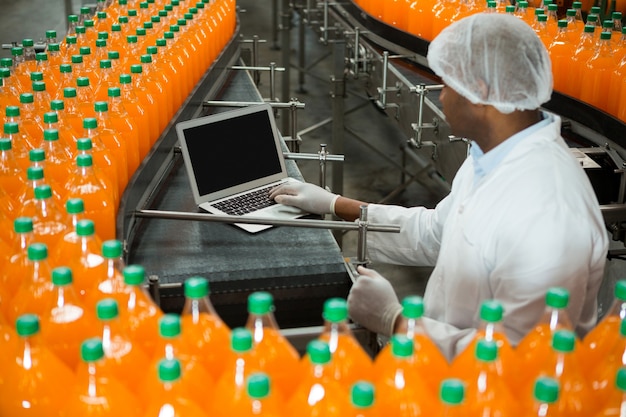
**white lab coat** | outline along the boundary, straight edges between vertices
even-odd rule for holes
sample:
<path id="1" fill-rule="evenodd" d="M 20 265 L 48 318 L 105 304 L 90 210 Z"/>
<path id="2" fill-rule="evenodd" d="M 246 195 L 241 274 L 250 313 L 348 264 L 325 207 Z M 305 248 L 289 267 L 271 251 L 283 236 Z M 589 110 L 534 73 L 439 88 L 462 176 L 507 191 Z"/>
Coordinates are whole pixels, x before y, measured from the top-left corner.
<path id="1" fill-rule="evenodd" d="M 608 247 L 608 236 L 593 189 L 584 172 L 560 136 L 560 119 L 555 116 L 553 122 L 519 142 L 492 172 L 475 183 L 471 156 L 462 164 L 453 182 L 450 194 L 434 208 L 369 205 L 368 216 L 371 223 L 401 225 L 401 233 L 368 233 L 368 256 L 375 261 L 406 265 L 435 265 L 424 295 L 426 328 L 449 361 L 467 346 L 480 322 L 479 311 L 481 303 L 488 299 L 499 300 L 505 306 L 504 327 L 510 342 L 516 345 L 539 320 L 544 311 L 546 290 L 554 286 L 566 287 L 570 292 L 569 314 L 580 337 L 597 323 L 597 293 L 602 280 Z"/>

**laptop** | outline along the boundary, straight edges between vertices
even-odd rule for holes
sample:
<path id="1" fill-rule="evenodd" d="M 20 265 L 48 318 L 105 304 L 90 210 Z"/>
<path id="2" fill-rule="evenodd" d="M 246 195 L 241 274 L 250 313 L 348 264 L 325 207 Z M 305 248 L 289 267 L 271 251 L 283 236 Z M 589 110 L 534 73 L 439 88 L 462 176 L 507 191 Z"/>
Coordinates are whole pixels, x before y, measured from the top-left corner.
<path id="1" fill-rule="evenodd" d="M 290 180 L 286 170 L 280 136 L 274 118 L 272 107 L 268 104 L 259 104 L 235 109 L 177 123 L 176 129 L 195 202 L 199 208 L 209 213 L 278 219 L 293 219 L 309 214 L 297 208 L 276 203 L 268 198 L 269 190 L 279 184 Z M 269 225 L 244 224 L 235 223 L 235 225 L 251 233 L 255 233 L 273 226 Z"/>

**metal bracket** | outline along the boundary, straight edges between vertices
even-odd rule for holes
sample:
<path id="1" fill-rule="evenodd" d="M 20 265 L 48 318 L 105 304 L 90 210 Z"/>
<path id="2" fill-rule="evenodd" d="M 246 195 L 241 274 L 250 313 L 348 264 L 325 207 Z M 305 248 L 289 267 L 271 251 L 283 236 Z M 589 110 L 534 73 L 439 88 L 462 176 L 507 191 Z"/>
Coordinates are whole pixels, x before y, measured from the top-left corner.
<path id="1" fill-rule="evenodd" d="M 359 75 L 364 75 L 368 74 L 368 66 L 370 63 L 372 55 L 367 53 L 367 50 L 360 43 L 360 35 L 370 33 L 367 31 L 362 31 L 356 26 L 353 32 L 345 31 L 343 35 L 347 38 L 353 35 L 353 52 L 352 57 L 348 58 L 347 62 L 349 65 L 349 72 L 353 77 L 354 79 L 358 79 Z"/>
<path id="2" fill-rule="evenodd" d="M 395 103 L 387 103 L 387 93 L 394 92 L 398 95 L 401 89 L 401 83 L 397 82 L 394 87 L 388 87 L 387 82 L 389 66 L 389 60 L 391 59 L 406 58 L 410 56 L 404 55 L 396 55 L 390 56 L 388 51 L 383 51 L 383 69 L 382 86 L 377 88 L 377 91 L 379 95 L 379 99 L 375 102 L 383 111 L 389 107 L 394 107 L 399 113 L 399 106 Z M 396 114 L 396 118 L 399 116 Z"/>
<path id="3" fill-rule="evenodd" d="M 431 157 L 435 161 L 438 157 L 438 147 L 436 143 L 432 141 L 426 141 L 422 140 L 424 129 L 433 129 L 433 131 L 436 135 L 439 125 L 439 119 L 434 117 L 432 123 L 423 123 L 424 116 L 425 96 L 431 91 L 439 90 L 444 86 L 440 85 L 430 85 L 420 84 L 410 88 L 411 92 L 418 94 L 418 106 L 417 123 L 411 123 L 411 128 L 415 133 L 414 137 L 409 138 L 407 142 L 412 146 L 418 149 L 420 149 L 425 146 L 433 147 L 433 151 Z"/>
<path id="4" fill-rule="evenodd" d="M 283 67 L 277 67 L 275 62 L 270 62 L 269 67 L 247 66 L 232 66 L 227 69 L 238 70 L 261 71 L 269 71 L 270 75 L 270 84 L 269 82 L 270 96 L 272 96 L 268 99 L 264 99 L 265 101 L 274 102 L 278 102 L 278 98 L 276 96 L 276 84 L 275 80 L 276 76 L 276 72 L 284 72 L 287 70 Z"/>
<path id="5" fill-rule="evenodd" d="M 297 98 L 291 98 L 287 108 L 290 110 L 290 122 L 291 132 L 290 136 L 283 138 L 292 152 L 299 152 L 300 144 L 302 140 L 298 134 L 297 123 L 297 110 L 304 108 L 304 103 L 300 103 Z"/>
<path id="6" fill-rule="evenodd" d="M 252 44 L 252 67 L 257 67 L 259 63 L 259 50 L 258 45 L 261 43 L 266 43 L 266 40 L 259 39 L 258 35 L 253 35 L 252 39 L 248 39 L 240 40 L 239 43 L 244 44 Z M 256 86 L 258 86 L 260 82 L 260 74 L 259 70 L 253 70 L 253 79 Z"/>
<path id="7" fill-rule="evenodd" d="M 320 28 L 321 35 L 320 42 L 325 45 L 327 45 L 329 40 L 328 33 L 332 31 L 336 31 L 339 29 L 336 27 L 329 27 L 329 6 L 333 6 L 337 3 L 331 3 L 327 0 L 322 3 L 323 17 L 323 22 Z M 319 3 L 318 6 L 319 8 Z"/>
<path id="8" fill-rule="evenodd" d="M 459 142 L 460 141 L 465 143 L 467 148 L 466 151 L 466 157 L 469 156 L 470 146 L 471 146 L 471 142 L 469 139 L 461 137 L 457 137 L 453 135 L 450 135 L 448 136 L 450 144 L 451 143 L 455 142 Z"/>

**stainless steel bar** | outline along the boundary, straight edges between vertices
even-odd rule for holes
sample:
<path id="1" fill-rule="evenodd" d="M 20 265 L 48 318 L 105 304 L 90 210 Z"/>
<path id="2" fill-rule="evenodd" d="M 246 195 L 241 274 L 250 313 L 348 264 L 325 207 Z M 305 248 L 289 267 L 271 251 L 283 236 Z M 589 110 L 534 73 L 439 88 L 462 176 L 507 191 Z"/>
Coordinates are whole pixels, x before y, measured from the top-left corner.
<path id="1" fill-rule="evenodd" d="M 360 208 L 360 216 L 357 222 L 358 228 L 357 256 L 356 263 L 358 265 L 365 265 L 368 263 L 367 256 L 367 249 L 366 245 L 367 237 L 367 233 L 369 229 L 368 220 L 368 214 L 367 205 L 362 205 Z"/>
<path id="2" fill-rule="evenodd" d="M 187 220 L 230 223 L 263 224 L 278 226 L 286 226 L 325 229 L 338 230 L 358 230 L 362 226 L 356 223 L 343 221 L 314 220 L 304 219 L 280 220 L 255 217 L 246 217 L 223 215 L 216 215 L 205 213 L 179 212 L 175 211 L 150 210 L 138 210 L 134 212 L 135 217 L 150 218 L 156 218 L 174 220 Z M 379 232 L 400 233 L 400 227 L 393 225 L 368 225 L 368 231 Z"/>
<path id="3" fill-rule="evenodd" d="M 236 70 L 240 70 L 261 71 L 277 71 L 281 72 L 285 71 L 285 68 L 281 67 L 277 67 L 267 66 L 269 67 L 261 66 L 232 66 L 227 69 Z"/>
<path id="4" fill-rule="evenodd" d="M 306 153 L 301 153 L 283 152 L 285 159 L 300 160 L 320 160 L 320 154 Z M 325 161 L 341 162 L 345 161 L 344 155 L 331 155 L 326 153 L 324 157 Z M 326 146 L 326 143 L 319 146 Z"/>
<path id="5" fill-rule="evenodd" d="M 252 105 L 257 105 L 261 102 L 248 102 L 226 101 L 215 101 L 209 100 L 202 102 L 203 106 L 228 107 L 244 107 Z M 294 104 L 290 103 L 275 102 L 271 102 L 266 104 L 268 104 L 274 108 L 282 109 L 285 108 L 290 108 L 294 106 L 300 109 L 305 108 L 305 103 L 298 102 Z"/>
<path id="6" fill-rule="evenodd" d="M 320 144 L 320 150 L 318 154 L 319 162 L 320 166 L 319 175 L 319 184 L 321 188 L 326 188 L 326 165 L 328 153 L 326 148 L 326 144 Z"/>

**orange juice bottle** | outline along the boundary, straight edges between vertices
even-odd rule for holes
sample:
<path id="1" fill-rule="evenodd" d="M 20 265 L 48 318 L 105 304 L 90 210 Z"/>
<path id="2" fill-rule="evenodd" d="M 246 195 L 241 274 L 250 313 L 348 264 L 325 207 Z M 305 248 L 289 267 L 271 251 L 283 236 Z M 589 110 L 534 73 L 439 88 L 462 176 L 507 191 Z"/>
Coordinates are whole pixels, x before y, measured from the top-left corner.
<path id="1" fill-rule="evenodd" d="M 70 160 L 72 159 L 75 148 L 75 144 L 77 137 L 74 131 L 67 124 L 59 122 L 59 114 L 56 110 L 46 112 L 43 116 L 44 125 L 44 145 L 45 143 L 45 130 L 50 129 L 57 129 L 59 141 L 56 147 L 60 147 Z M 62 100 L 52 100 L 49 107 L 58 109 L 60 105 L 60 112 L 64 111 L 64 105 Z"/>
<path id="2" fill-rule="evenodd" d="M 481 304 L 480 315 L 481 323 L 472 342 L 455 358 L 452 367 L 452 374 L 463 375 L 474 366 L 476 345 L 478 341 L 483 339 L 496 342 L 498 346 L 498 352 L 499 360 L 496 365 L 502 368 L 499 371 L 511 391 L 516 390 L 520 381 L 517 378 L 519 372 L 518 365 L 518 358 L 507 338 L 502 320 L 503 320 L 504 310 L 502 304 L 496 300 L 486 300 Z"/>
<path id="3" fill-rule="evenodd" d="M 569 80 L 566 74 L 569 72 L 572 57 L 575 51 L 575 46 L 571 43 L 567 20 L 558 20 L 558 30 L 553 40 L 548 47 L 548 51 L 552 64 L 552 68 L 554 83 L 554 89 L 560 92 L 566 91 Z"/>
<path id="4" fill-rule="evenodd" d="M 93 304 L 86 304 L 87 293 L 94 287 L 96 277 L 103 275 L 104 263 L 104 259 L 100 254 L 100 240 L 95 234 L 95 230 L 94 221 L 87 219 L 83 219 L 78 221 L 73 231 L 66 233 L 58 245 L 53 257 L 53 261 L 58 265 L 66 265 L 70 267 L 73 272 L 74 282 L 73 286 L 80 297 L 83 304 L 92 311 Z"/>
<path id="5" fill-rule="evenodd" d="M 501 373 L 498 368 L 498 346 L 496 342 L 482 339 L 477 342 L 475 351 L 476 365 L 475 369 L 462 377 L 467 383 L 467 399 L 468 415 L 479 415 L 485 417 L 494 417 L 517 416 L 522 411 L 517 399 L 512 394 L 508 387 L 503 380 Z"/>
<path id="6" fill-rule="evenodd" d="M 186 98 L 193 88 L 195 82 L 193 82 L 195 70 L 192 66 L 193 63 L 190 54 L 189 50 L 185 43 L 180 38 L 180 28 L 178 24 L 174 24 L 169 27 L 169 30 L 164 33 L 164 38 L 167 39 L 170 50 L 176 51 L 176 58 L 179 62 L 179 65 L 181 69 L 181 77 Z"/>
<path id="7" fill-rule="evenodd" d="M 391 337 L 391 354 L 387 366 L 378 368 L 380 372 L 375 381 L 378 408 L 384 415 L 409 416 L 424 416 L 433 415 L 439 411 L 436 398 L 430 390 L 419 373 L 415 371 L 414 360 L 414 345 L 413 340 L 401 334 L 396 334 Z"/>
<path id="8" fill-rule="evenodd" d="M 65 37 L 64 41 L 61 45 L 61 52 L 62 60 L 71 61 L 71 56 L 78 54 L 78 42 L 77 44 L 78 39 L 75 33 L 73 34 L 69 34 Z"/>
<path id="9" fill-rule="evenodd" d="M 423 378 L 434 395 L 438 392 L 441 379 L 449 373 L 449 366 L 447 361 L 429 336 L 423 324 L 422 319 L 424 312 L 424 307 L 423 298 L 419 296 L 407 296 L 402 301 L 402 316 L 404 320 L 401 325 L 396 330 L 397 333 L 402 334 L 413 340 L 415 352 L 414 361 L 418 372 Z M 391 359 L 391 345 L 387 344 L 376 356 L 374 363 L 374 378 L 381 373 L 380 368 L 385 366 Z"/>
<path id="10" fill-rule="evenodd" d="M 21 131 L 18 123 L 13 121 L 8 121 L 4 123 L 4 137 L 11 140 L 11 148 L 15 159 L 21 169 L 25 170 L 30 164 L 28 152 L 35 147 L 31 142 L 29 137 Z M 9 106 L 7 109 L 7 114 L 11 113 L 16 107 Z"/>
<path id="11" fill-rule="evenodd" d="M 568 29 L 570 41 L 573 45 L 577 44 L 583 31 L 584 25 L 583 20 L 577 20 L 577 9 L 571 8 L 566 10 L 566 18 L 568 25 Z"/>
<path id="12" fill-rule="evenodd" d="M 63 89 L 63 99 L 65 111 L 64 114 L 64 120 L 72 129 L 79 138 L 83 136 L 83 122 L 84 118 L 82 114 L 82 110 L 80 108 L 76 88 L 72 87 L 67 87 Z"/>
<path id="13" fill-rule="evenodd" d="M 576 49 L 572 58 L 572 64 L 569 73 L 569 81 L 563 92 L 575 98 L 580 98 L 580 88 L 582 81 L 582 73 L 587 61 L 592 57 L 596 49 L 596 42 L 594 37 L 595 25 L 585 25 L 579 40 L 576 45 Z"/>
<path id="14" fill-rule="evenodd" d="M 99 101 L 94 103 L 94 108 L 96 113 L 97 125 L 97 131 L 103 143 L 110 151 L 117 162 L 118 170 L 118 180 L 122 179 L 123 181 L 119 182 L 119 194 L 122 195 L 129 178 L 128 143 L 122 138 L 122 133 L 117 131 L 112 124 L 109 115 L 109 111 L 108 102 L 104 101 Z"/>
<path id="15" fill-rule="evenodd" d="M 592 391 L 588 381 L 583 374 L 575 352 L 576 338 L 575 334 L 569 330 L 556 330 L 553 335 L 552 348 L 551 354 L 543 358 L 542 363 L 538 369 L 539 376 L 545 375 L 557 379 L 562 389 L 557 407 L 563 415 L 570 417 L 582 416 L 590 416 L 597 410 L 596 393 Z"/>
<path id="16" fill-rule="evenodd" d="M 140 164 L 139 141 L 139 126 L 130 115 L 125 106 L 122 100 L 120 87 L 115 86 L 108 89 L 109 118 L 111 129 L 115 131 L 126 146 L 126 153 L 128 164 L 128 174 L 130 179 Z"/>
<path id="17" fill-rule="evenodd" d="M 105 241 L 102 245 L 101 254 L 105 261 L 104 274 L 95 276 L 92 279 L 95 285 L 90 289 L 88 298 L 94 303 L 103 298 L 110 298 L 116 300 L 119 306 L 125 309 L 128 299 L 126 289 L 126 285 L 124 284 L 123 271 L 126 267 L 123 257 L 123 251 L 122 242 L 118 240 L 113 239 Z"/>
<path id="18" fill-rule="evenodd" d="M 213 395 L 214 400 L 209 408 L 211 415 L 218 416 L 227 416 L 231 414 L 234 407 L 242 402 L 246 399 L 246 380 L 252 373 L 260 371 L 259 354 L 253 348 L 253 340 L 252 333 L 247 328 L 233 328 L 231 334 L 231 353 L 224 359 L 227 363 L 224 371 L 218 380 Z"/>
<path id="19" fill-rule="evenodd" d="M 73 171 L 72 152 L 67 146 L 59 140 L 59 131 L 56 129 L 46 129 L 44 132 L 44 142 L 42 147 L 45 151 L 46 163 L 46 176 L 51 182 L 51 184 L 65 184 L 69 179 Z M 58 190 L 61 194 L 64 191 L 60 189 Z"/>
<path id="20" fill-rule="evenodd" d="M 97 102 L 102 101 L 106 101 L 108 97 L 108 89 L 117 85 L 116 75 L 113 71 L 112 64 L 111 60 L 107 59 L 103 59 L 99 61 L 99 66 L 100 70 L 99 75 L 99 82 L 94 88 L 94 101 Z"/>
<path id="21" fill-rule="evenodd" d="M 116 50 L 108 50 L 107 55 L 107 59 L 111 60 L 113 72 L 117 78 L 123 72 L 122 69 L 122 63 L 120 59 L 120 52 Z"/>
<path id="22" fill-rule="evenodd" d="M 560 388 L 559 383 L 556 379 L 548 377 L 538 377 L 534 385 L 533 395 L 530 408 L 527 414 L 530 417 L 558 417 L 563 416 L 557 407 L 559 398 L 559 394 Z"/>
<path id="23" fill-rule="evenodd" d="M 273 296 L 269 292 L 258 291 L 250 294 L 247 302 L 248 316 L 245 327 L 252 332 L 255 347 L 261 370 L 269 374 L 274 382 L 276 389 L 285 399 L 289 398 L 297 385 L 298 377 L 296 370 L 300 359 L 299 354 L 286 338 L 281 333 L 273 312 L 274 308 Z"/>
<path id="24" fill-rule="evenodd" d="M 214 397 L 215 387 L 215 381 L 205 368 L 199 363 L 198 358 L 190 353 L 190 348 L 181 337 L 181 320 L 179 315 L 170 313 L 162 316 L 159 321 L 159 332 L 160 338 L 152 356 L 149 369 L 157 369 L 159 361 L 164 358 L 178 360 L 182 368 L 182 374 L 180 383 L 184 386 L 189 398 L 199 406 L 206 409 Z M 160 385 L 156 374 L 149 373 L 145 375 L 140 399 L 147 404 L 158 390 Z"/>
<path id="25" fill-rule="evenodd" d="M 169 101 L 167 107 L 169 117 L 173 116 L 178 109 L 180 101 L 177 91 L 174 90 L 175 82 L 173 71 L 168 65 L 166 61 L 159 54 L 159 49 L 156 45 L 157 40 L 155 40 L 155 46 L 148 46 L 146 55 L 142 55 L 142 63 L 145 70 L 146 66 L 150 69 L 146 74 L 148 77 L 159 83 L 163 87 L 164 95 Z"/>
<path id="26" fill-rule="evenodd" d="M 159 320 L 164 314 L 143 286 L 145 279 L 145 271 L 143 267 L 139 265 L 129 265 L 123 269 L 124 284 L 126 285 L 126 290 L 127 302 L 122 311 L 122 318 L 126 323 L 129 335 L 135 343 L 139 345 L 146 354 L 151 358 L 155 350 L 159 334 Z"/>
<path id="27" fill-rule="evenodd" d="M 174 102 L 174 114 L 184 101 L 187 95 L 182 83 L 183 71 L 182 65 L 177 59 L 177 51 L 169 47 L 167 38 L 163 37 L 156 40 L 157 56 L 158 57 L 156 63 L 158 68 L 167 75 L 169 83 L 172 85 L 171 89 Z"/>
<path id="28" fill-rule="evenodd" d="M 20 191 L 25 187 L 25 183 L 22 171 L 13 153 L 12 143 L 11 139 L 3 138 L 0 141 L 0 185 L 5 192 L 15 200 L 18 196 Z"/>
<path id="29" fill-rule="evenodd" d="M 148 89 L 148 80 L 144 78 L 142 65 L 137 64 L 135 65 L 131 65 L 132 78 L 134 90 L 138 97 L 140 103 L 149 115 L 149 120 L 151 120 L 150 136 L 151 138 L 150 145 L 147 150 L 155 143 L 163 130 L 162 126 L 163 124 L 162 119 L 167 125 L 169 119 L 166 119 L 165 107 L 159 106 L 158 95 Z"/>
<path id="30" fill-rule="evenodd" d="M 46 81 L 43 81 L 43 75 L 40 71 L 31 73 L 31 78 L 33 79 L 32 86 L 33 98 L 34 106 L 34 114 L 40 118 L 40 123 L 43 127 L 43 122 L 41 122 L 44 113 L 49 110 L 49 105 L 51 98 L 50 90 L 48 89 Z"/>
<path id="31" fill-rule="evenodd" d="M 69 223 L 66 215 L 53 197 L 53 193 L 51 187 L 46 183 L 36 187 L 34 194 L 36 202 L 35 210 L 33 215 L 34 233 L 36 241 L 46 244 L 50 251 L 52 252 L 56 249 L 56 245 L 69 229 Z"/>
<path id="32" fill-rule="evenodd" d="M 193 277 L 185 280 L 184 287 L 185 301 L 182 312 L 182 337 L 190 347 L 190 351 L 197 357 L 203 366 L 207 369 L 214 379 L 218 380 L 225 368 L 223 358 L 227 355 L 229 350 L 230 330 L 216 312 L 209 298 L 209 283 L 207 279 L 200 277 Z"/>
<path id="33" fill-rule="evenodd" d="M 43 140 L 43 126 L 42 117 L 37 113 L 34 102 L 34 95 L 29 92 L 20 93 L 20 130 L 24 132 L 28 137 L 33 147 L 39 147 Z"/>
<path id="34" fill-rule="evenodd" d="M 6 105 L 11 105 L 15 106 L 19 105 L 19 95 L 21 92 L 21 87 L 18 83 L 16 78 L 12 74 L 10 68 L 2 66 L 2 59 L 0 59 L 0 78 L 2 79 L 3 87 L 2 91 L 5 93 L 3 98 L 3 102 L 6 102 Z M 9 57 L 8 59 L 10 62 L 11 60 Z"/>
<path id="35" fill-rule="evenodd" d="M 97 158 L 102 158 L 100 162 L 104 163 L 105 168 L 110 160 L 105 157 L 109 154 L 108 149 L 101 147 L 94 152 L 92 139 L 87 138 L 81 138 L 76 141 L 76 149 L 77 155 L 83 154 L 92 156 L 96 164 L 100 163 Z M 114 184 L 107 174 L 107 171 L 102 169 L 98 164 L 92 167 L 102 187 L 106 190 L 113 199 L 117 208 L 119 197 L 116 183 Z M 114 169 L 113 173 L 117 174 Z"/>
<path id="36" fill-rule="evenodd" d="M 408 21 L 408 12 L 410 4 L 405 0 L 392 0 L 384 3 L 383 8 L 383 20 L 387 23 L 403 31 L 407 31 Z"/>
<path id="37" fill-rule="evenodd" d="M 113 152 L 109 149 L 105 145 L 98 129 L 98 120 L 95 118 L 85 118 L 83 121 L 84 132 L 82 137 L 91 139 L 91 153 L 93 156 L 94 165 L 97 173 L 102 172 L 105 182 L 110 182 L 113 187 L 110 189 L 114 200 L 114 204 L 116 208 L 125 187 L 127 175 L 122 175 L 127 171 L 126 160 L 116 160 Z M 83 143 L 80 147 L 86 147 L 87 143 Z"/>
<path id="38" fill-rule="evenodd" d="M 463 417 L 468 415 L 468 410 L 465 401 L 465 384 L 461 379 L 449 378 L 442 381 L 440 388 L 439 395 L 442 410 L 441 417 Z"/>
<path id="39" fill-rule="evenodd" d="M 63 99 L 64 89 L 67 88 L 73 88 L 75 85 L 75 78 L 73 72 L 72 65 L 67 63 L 61 63 L 58 68 L 58 75 L 59 85 L 56 94 L 52 95 L 54 99 Z"/>
<path id="40" fill-rule="evenodd" d="M 148 91 L 159 104 L 159 109 L 162 109 L 159 115 L 159 131 L 162 132 L 164 130 L 172 116 L 174 109 L 172 105 L 163 106 L 161 103 L 171 103 L 171 97 L 167 89 L 163 84 L 163 78 L 157 74 L 155 69 L 152 65 L 152 54 L 145 54 L 141 56 L 141 61 L 143 74 L 142 79 L 146 84 Z"/>
<path id="41" fill-rule="evenodd" d="M 79 113 L 85 118 L 96 117 L 96 114 L 94 108 L 94 94 L 90 79 L 90 78 L 83 76 L 79 75 L 76 79 L 76 87 L 77 99 L 78 105 L 77 105 Z"/>
<path id="42" fill-rule="evenodd" d="M 82 67 L 80 64 L 76 72 L 79 78 L 84 77 L 89 79 L 93 89 L 97 86 L 100 80 L 100 75 L 98 69 L 99 62 L 96 62 L 94 53 L 92 54 L 91 46 L 81 46 L 79 49 L 79 53 L 83 60 Z"/>
<path id="43" fill-rule="evenodd" d="M 177 22 L 181 35 L 180 36 L 190 54 L 191 60 L 190 65 L 193 70 L 192 84 L 195 84 L 200 78 L 205 70 L 200 61 L 200 56 L 198 52 L 199 46 L 199 41 L 187 25 L 187 20 L 183 18 L 179 18 Z"/>
<path id="44" fill-rule="evenodd" d="M 238 416 L 247 417 L 257 416 L 272 417 L 279 417 L 288 415 L 283 410 L 281 398 L 275 394 L 271 385 L 270 377 L 266 374 L 262 372 L 256 372 L 248 377 L 246 381 L 246 394 L 240 403 L 236 405 L 233 409 Z"/>
<path id="45" fill-rule="evenodd" d="M 33 216 L 36 214 L 38 202 L 34 195 L 36 187 L 48 183 L 48 181 L 44 179 L 44 171 L 43 166 L 30 166 L 27 170 L 26 183 L 23 189 L 21 190 L 16 199 L 17 203 L 20 207 L 19 212 L 21 216 Z M 56 204 L 59 206 L 62 200 L 59 194 L 53 191 L 53 198 Z M 30 155 L 40 155 L 42 152 L 34 152 L 40 150 L 32 150 Z"/>
<path id="46" fill-rule="evenodd" d="M 115 23 L 111 25 L 110 37 L 108 41 L 109 49 L 113 51 L 118 51 L 124 48 L 126 43 L 126 34 L 122 29 L 121 23 Z M 123 15 L 120 19 L 120 22 L 128 22 L 128 17 Z"/>
<path id="47" fill-rule="evenodd" d="M 14 240 L 8 262 L 0 272 L 0 285 L 5 291 L 6 297 L 11 297 L 16 293 L 20 286 L 27 271 L 28 265 L 28 258 L 27 249 L 30 244 L 34 242 L 33 223 L 31 217 L 19 217 L 14 220 Z M 9 305 L 5 305 L 1 307 L 5 314 L 10 310 Z"/>
<path id="48" fill-rule="evenodd" d="M 302 370 L 299 383 L 294 393 L 286 404 L 285 410 L 288 415 L 330 417 L 338 417 L 344 415 L 348 398 L 348 387 L 341 386 L 333 377 L 329 368 L 329 364 L 331 360 L 331 353 L 328 343 L 320 340 L 312 340 L 307 345 L 307 353 L 302 359 Z"/>
<path id="49" fill-rule="evenodd" d="M 52 283 L 54 287 L 54 294 L 45 312 L 41 317 L 43 339 L 47 347 L 73 371 L 77 370 L 80 357 L 80 344 L 87 338 L 97 336 L 95 314 L 87 310 L 75 292 L 72 283 L 72 271 L 66 267 L 57 267 L 52 270 Z"/>
<path id="50" fill-rule="evenodd" d="M 620 340 L 620 328 L 623 324 L 623 320 L 626 316 L 626 280 L 619 280 L 615 282 L 614 293 L 614 299 L 606 314 L 603 318 L 584 338 L 579 351 L 579 356 L 584 363 L 599 363 L 611 350 L 616 343 Z"/>
<path id="51" fill-rule="evenodd" d="M 156 123 L 150 119 L 147 110 L 142 103 L 140 103 L 139 98 L 132 83 L 132 78 L 130 74 L 121 74 L 119 78 L 120 84 L 121 102 L 128 113 L 128 117 L 131 119 L 133 124 L 136 128 L 138 135 L 137 144 L 139 161 L 142 161 L 149 152 L 151 145 L 151 138 L 158 135 Z"/>
<path id="52" fill-rule="evenodd" d="M 123 323 L 119 318 L 118 302 L 111 298 L 103 298 L 97 303 L 96 307 L 97 317 L 101 324 L 100 328 L 105 357 L 105 362 L 104 366 L 109 374 L 113 376 L 126 386 L 126 388 L 136 396 L 140 394 L 143 377 L 143 373 L 136 370 L 147 370 L 149 365 L 149 360 L 146 355 L 130 338 L 127 333 Z"/>
<path id="53" fill-rule="evenodd" d="M 93 170 L 93 159 L 91 155 L 85 154 L 81 154 L 76 157 L 76 169 L 70 179 L 65 186 L 65 193 L 68 198 L 79 198 L 83 200 L 85 205 L 85 216 L 93 220 L 99 237 L 104 240 L 110 239 L 115 237 L 115 216 L 116 210 L 112 196 L 103 188 L 100 181 Z"/>
<path id="54" fill-rule="evenodd" d="M 167 359 L 165 358 L 159 361 L 157 370 L 160 383 L 159 387 L 154 393 L 151 400 L 147 404 L 147 409 L 143 415 L 146 417 L 161 417 L 165 415 L 175 417 L 203 417 L 208 416 L 196 403 L 189 399 L 188 393 L 185 386 L 183 385 L 181 376 L 184 372 L 180 363 L 177 359 Z"/>
<path id="55" fill-rule="evenodd" d="M 341 298 L 329 298 L 324 304 L 323 308 L 324 328 L 320 336 L 320 339 L 328 342 L 331 350 L 332 361 L 330 365 L 335 379 L 339 381 L 342 385 L 351 386 L 358 380 L 371 379 L 373 368 L 372 359 L 365 351 L 353 335 L 348 325 L 348 309 L 346 300 Z"/>
<path id="56" fill-rule="evenodd" d="M 608 111 L 609 96 L 617 92 L 609 90 L 610 84 L 610 75 L 618 63 L 613 55 L 611 44 L 611 32 L 602 32 L 600 35 L 600 42 L 594 55 L 588 60 L 581 73 L 581 82 L 580 99 L 593 106 L 604 111 Z"/>
<path id="57" fill-rule="evenodd" d="M 23 314 L 29 313 L 38 315 L 40 318 L 45 312 L 46 306 L 50 305 L 50 303 L 54 296 L 54 290 L 51 279 L 51 271 L 47 260 L 48 254 L 46 245 L 39 243 L 33 243 L 27 248 L 28 258 L 27 268 L 22 278 L 21 284 L 12 300 L 12 305 L 7 315 L 10 321 L 14 321 Z"/>
<path id="58" fill-rule="evenodd" d="M 16 327 L 18 339 L 14 349 L 10 354 L 8 367 L 3 368 L 2 376 L 5 382 L 0 392 L 0 414 L 4 416 L 18 417 L 35 416 L 56 416 L 63 407 L 67 399 L 67 389 L 74 384 L 75 377 L 72 371 L 59 359 L 49 351 L 41 339 L 39 318 L 33 314 L 26 314 L 20 316 L 16 321 Z"/>
<path id="59" fill-rule="evenodd" d="M 599 412 L 594 416 L 599 417 L 619 417 L 623 415 L 623 411 L 626 406 L 626 367 L 621 367 L 614 373 L 611 388 L 610 398 L 606 402 L 598 404 L 600 405 Z"/>
<path id="60" fill-rule="evenodd" d="M 528 383 L 534 379 L 533 373 L 537 370 L 542 359 L 550 355 L 553 335 L 555 331 L 560 329 L 573 330 L 572 322 L 566 310 L 569 302 L 569 293 L 567 289 L 563 288 L 550 288 L 546 294 L 546 306 L 543 315 L 537 324 L 521 341 L 516 348 L 516 352 L 520 363 L 525 364 L 520 370 L 520 376 L 519 380 L 523 383 Z"/>
<path id="61" fill-rule="evenodd" d="M 138 57 L 140 53 L 140 48 L 138 36 L 139 35 L 131 34 L 126 36 L 126 43 L 123 51 L 119 52 L 121 53 L 120 60 L 121 58 L 121 72 L 129 72 L 132 65 L 139 65 L 140 63 Z"/>
<path id="62" fill-rule="evenodd" d="M 11 54 L 13 58 L 13 72 L 18 80 L 20 85 L 27 88 L 30 84 L 30 78 L 29 76 L 31 69 L 30 65 L 27 62 L 24 57 L 24 48 L 21 46 L 16 46 L 11 48 Z"/>
<path id="63" fill-rule="evenodd" d="M 347 407 L 345 416 L 356 417 L 377 417 L 381 415 L 375 401 L 375 389 L 373 384 L 368 381 L 361 380 L 352 385 L 350 395 L 350 401 Z"/>
<path id="64" fill-rule="evenodd" d="M 78 369 L 75 386 L 70 388 L 70 394 L 66 405 L 62 410 L 62 417 L 91 417 L 111 415 L 135 417 L 141 416 L 141 407 L 135 396 L 114 376 L 107 373 L 103 341 L 96 337 L 84 340 L 80 346 L 80 358 L 81 362 Z"/>

